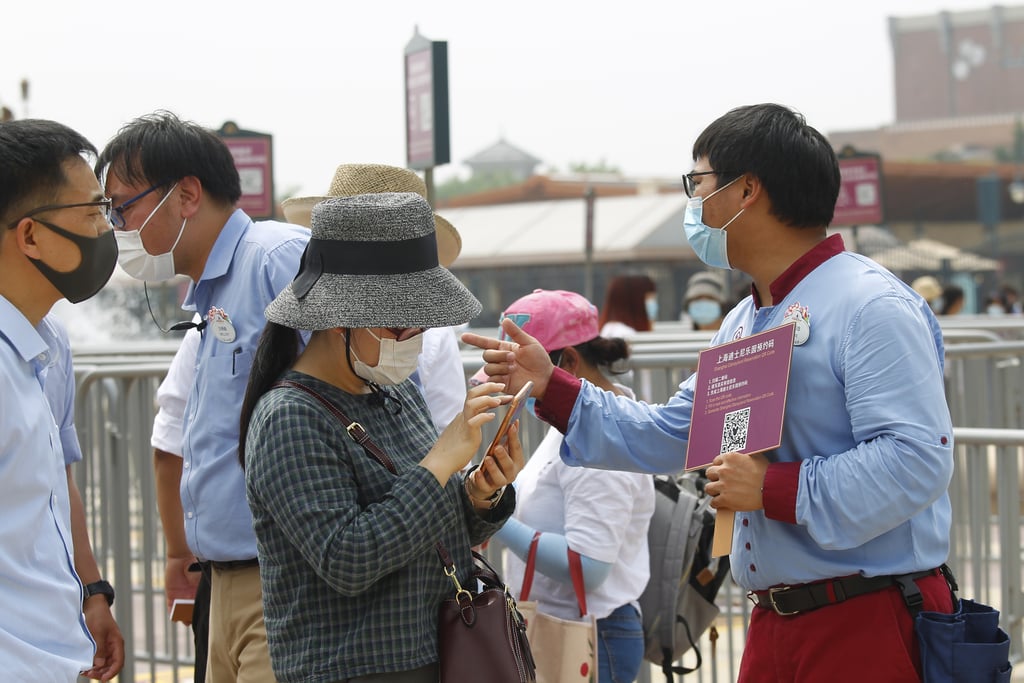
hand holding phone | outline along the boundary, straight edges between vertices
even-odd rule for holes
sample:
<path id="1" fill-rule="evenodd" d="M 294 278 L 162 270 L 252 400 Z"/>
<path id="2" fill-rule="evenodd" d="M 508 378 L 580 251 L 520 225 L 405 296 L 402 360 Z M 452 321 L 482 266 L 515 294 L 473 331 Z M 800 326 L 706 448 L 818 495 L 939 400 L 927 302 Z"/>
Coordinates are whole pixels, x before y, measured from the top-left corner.
<path id="1" fill-rule="evenodd" d="M 527 381 L 521 389 L 513 397 L 493 439 L 486 451 L 484 457 L 491 456 L 495 448 L 499 445 L 504 445 L 507 440 L 508 432 L 510 428 L 520 416 L 532 391 L 533 381 Z"/>

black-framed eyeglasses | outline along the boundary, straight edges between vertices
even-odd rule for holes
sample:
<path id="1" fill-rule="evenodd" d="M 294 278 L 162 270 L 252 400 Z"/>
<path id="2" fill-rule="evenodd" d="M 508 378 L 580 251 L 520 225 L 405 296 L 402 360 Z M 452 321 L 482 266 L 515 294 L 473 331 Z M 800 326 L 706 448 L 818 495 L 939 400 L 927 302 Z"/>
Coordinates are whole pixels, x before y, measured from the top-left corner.
<path id="1" fill-rule="evenodd" d="M 142 192 L 127 200 L 118 206 L 112 208 L 110 216 L 111 224 L 115 229 L 122 229 L 126 224 L 124 216 L 124 211 L 130 206 L 156 190 L 168 184 L 165 181 L 154 185 Z"/>
<path id="2" fill-rule="evenodd" d="M 426 328 L 418 327 L 416 328 L 383 328 L 393 335 L 395 341 L 406 341 L 424 332 Z"/>
<path id="3" fill-rule="evenodd" d="M 112 219 L 113 210 L 111 207 L 112 201 L 108 198 L 103 198 L 105 199 L 86 202 L 44 205 L 33 209 L 14 221 L 8 224 L 8 228 L 12 228 L 25 218 L 31 218 L 43 212 L 69 208 L 86 207 L 99 207 L 103 208 L 105 218 L 109 224 Z"/>
<path id="4" fill-rule="evenodd" d="M 708 175 L 734 175 L 732 172 L 709 170 L 710 171 L 693 172 L 682 175 L 683 183 L 683 188 L 687 197 L 693 197 L 696 190 L 696 186 L 694 181 L 694 177 Z"/>

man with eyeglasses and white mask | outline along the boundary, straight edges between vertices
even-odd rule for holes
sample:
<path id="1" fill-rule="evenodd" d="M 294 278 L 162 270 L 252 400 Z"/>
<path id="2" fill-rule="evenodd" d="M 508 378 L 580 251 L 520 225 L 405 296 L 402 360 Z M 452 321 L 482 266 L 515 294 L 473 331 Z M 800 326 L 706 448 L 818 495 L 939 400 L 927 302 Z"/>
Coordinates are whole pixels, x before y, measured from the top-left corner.
<path id="1" fill-rule="evenodd" d="M 66 466 L 77 454 L 64 451 L 75 435 L 68 411 L 57 416 L 48 399 L 73 396 L 69 345 L 63 329 L 48 313 L 61 297 L 75 303 L 89 299 L 107 283 L 117 262 L 117 246 L 109 225 L 110 205 L 84 157 L 97 152 L 83 136 L 59 123 L 42 120 L 0 122 L 0 435 L 0 602 L 0 663 L 6 680 L 76 681 L 79 675 L 107 681 L 119 673 L 124 659 L 123 640 L 111 613 L 113 588 L 100 578 L 88 541 L 82 504 Z"/>
<path id="2" fill-rule="evenodd" d="M 953 602 L 944 564 L 948 557 L 951 510 L 947 489 L 953 469 L 952 426 L 944 395 L 942 334 L 928 303 L 891 273 L 864 256 L 846 251 L 841 237 L 827 233 L 840 187 L 838 160 L 828 140 L 791 109 L 772 103 L 735 108 L 707 126 L 693 145 L 694 170 L 683 178 L 688 199 L 683 229 L 698 258 L 713 268 L 742 270 L 753 278 L 752 292 L 728 313 L 712 341 L 716 345 L 793 322 L 794 344 L 780 447 L 762 454 L 722 453 L 707 470 L 714 508 L 736 512 L 730 564 L 734 578 L 755 602 L 738 678 L 740 682 L 827 681 L 831 683 L 921 680 L 921 657 L 914 629 L 914 609 L 950 613 Z M 532 379 L 538 414 L 566 434 L 560 456 L 570 464 L 631 471 L 670 473 L 682 469 L 694 410 L 695 378 L 690 376 L 663 406 L 620 399 L 553 367 L 542 346 L 508 319 L 501 322 L 506 341 L 465 334 L 463 339 L 484 349 L 485 372 L 512 392 Z"/>
<path id="3" fill-rule="evenodd" d="M 285 210 L 287 218 L 303 226 L 268 221 L 255 224 L 234 207 L 237 174 L 226 148 L 212 133 L 164 112 L 131 122 L 103 151 L 96 171 L 105 172 L 107 189 L 114 202 L 113 217 L 121 250 L 120 264 L 132 276 L 155 282 L 182 272 L 194 279 L 184 306 L 205 314 L 198 323 L 179 323 L 171 329 L 190 328 L 157 395 L 159 408 L 152 437 L 158 488 L 158 504 L 168 544 L 165 596 L 169 607 L 175 598 L 196 598 L 192 624 L 196 639 L 196 681 L 234 679 L 243 666 L 270 676 L 262 611 L 239 615 L 234 624 L 221 622 L 227 615 L 217 609 L 217 576 L 226 591 L 229 579 L 246 578 L 247 589 L 255 576 L 255 605 L 260 601 L 255 541 L 237 460 L 238 414 L 258 335 L 266 322 L 262 309 L 295 277 L 308 238 L 308 213 L 313 203 L 326 197 L 302 198 L 291 205 L 305 207 L 296 213 Z M 424 351 L 417 364 L 422 388 L 438 426 L 452 420 L 450 385 L 458 386 L 464 402 L 465 384 L 452 331 L 438 328 L 431 335 L 447 335 L 458 365 L 452 370 L 451 355 Z M 399 191 L 423 184 L 412 170 L 370 164 L 340 165 L 331 186 L 331 195 Z M 259 666 L 249 665 L 224 639 L 225 628 L 251 627 L 259 638 L 245 641 L 249 649 L 259 653 Z M 456 230 L 438 217 L 438 257 L 447 264 L 457 256 L 462 243 Z M 376 387 L 377 395 L 392 410 L 400 410 L 386 388 Z M 192 209 L 188 197 L 200 191 L 207 198 Z M 217 159 L 214 169 L 205 168 L 197 159 Z M 251 603 L 253 593 L 235 591 L 233 595 Z M 239 523 L 225 529 L 221 519 L 225 514 Z M 180 200 L 170 196 L 184 183 L 187 190 Z M 213 604 L 207 615 L 207 594 L 213 592 Z M 198 562 L 203 574 L 188 570 Z M 217 556 L 227 547 L 231 554 Z"/>
<path id="4" fill-rule="evenodd" d="M 198 326 L 201 333 L 196 350 L 194 373 L 182 420 L 181 455 L 155 458 L 158 505 L 167 542 L 166 595 L 169 607 L 174 598 L 193 598 L 200 574 L 188 568 L 198 561 L 210 580 L 208 655 L 206 681 L 273 681 L 264 627 L 255 538 L 244 489 L 244 479 L 237 460 L 238 416 L 256 343 L 265 324 L 263 309 L 294 277 L 310 233 L 301 227 L 273 221 L 255 222 L 236 205 L 241 195 L 240 178 L 228 147 L 214 132 L 163 111 L 128 122 L 101 152 L 95 169 L 113 203 L 113 222 L 120 251 L 119 262 L 128 275 L 149 282 L 163 281 L 182 273 L 192 279 L 182 308 L 195 312 L 198 322 L 174 327 Z M 201 623 L 196 643 L 200 658 L 204 641 Z"/>

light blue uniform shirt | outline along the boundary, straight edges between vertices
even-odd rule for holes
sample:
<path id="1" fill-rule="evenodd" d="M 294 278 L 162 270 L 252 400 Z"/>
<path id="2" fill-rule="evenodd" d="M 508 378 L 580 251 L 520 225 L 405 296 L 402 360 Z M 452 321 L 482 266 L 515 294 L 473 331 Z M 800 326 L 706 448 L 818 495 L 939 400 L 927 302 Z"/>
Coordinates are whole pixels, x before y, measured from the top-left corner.
<path id="1" fill-rule="evenodd" d="M 60 433 L 43 390 L 43 375 L 51 359 L 50 349 L 37 330 L 6 298 L 0 296 L 0 501 L 0 668 L 6 681 L 74 681 L 81 670 L 91 668 L 95 647 L 82 615 L 82 586 L 74 570 L 69 497 Z"/>
<path id="2" fill-rule="evenodd" d="M 805 344 L 794 347 L 781 447 L 766 454 L 772 462 L 801 462 L 795 524 L 766 518 L 763 510 L 737 514 L 731 563 L 736 583 L 751 591 L 782 584 L 793 584 L 858 573 L 868 576 L 907 573 L 936 567 L 948 559 L 951 510 L 947 490 L 952 473 L 952 426 L 944 396 L 942 335 L 929 306 L 892 274 L 865 257 L 844 251 L 819 264 L 774 305 L 757 309 L 749 296 L 730 312 L 712 343 L 722 343 L 780 326 L 791 304 L 808 307 L 810 334 Z M 683 466 L 693 402 L 694 377 L 690 377 L 664 407 L 617 399 L 584 382 L 573 409 L 561 454 L 568 463 L 636 471 L 675 472 Z"/>
<path id="3" fill-rule="evenodd" d="M 237 459 L 240 411 L 257 342 L 266 324 L 264 309 L 294 278 L 310 232 L 298 226 L 273 221 L 254 223 L 242 210 L 236 210 L 225 224 L 212 249 L 199 282 L 190 286 L 183 309 L 196 311 L 209 322 L 202 335 L 197 354 L 195 380 L 188 397 L 183 422 L 183 471 L 180 490 L 188 546 L 202 560 L 226 561 L 251 559 L 257 557 L 251 514 L 246 501 L 244 476 Z M 218 311 L 227 315 L 235 339 L 223 342 L 216 331 Z"/>
<path id="4" fill-rule="evenodd" d="M 70 343 L 66 330 L 61 322 L 52 314 L 47 314 L 36 328 L 49 348 L 49 362 L 43 371 L 42 378 L 45 393 L 58 426 L 65 464 L 69 465 L 82 460 L 82 453 L 74 422 L 74 410 L 76 387 Z"/>

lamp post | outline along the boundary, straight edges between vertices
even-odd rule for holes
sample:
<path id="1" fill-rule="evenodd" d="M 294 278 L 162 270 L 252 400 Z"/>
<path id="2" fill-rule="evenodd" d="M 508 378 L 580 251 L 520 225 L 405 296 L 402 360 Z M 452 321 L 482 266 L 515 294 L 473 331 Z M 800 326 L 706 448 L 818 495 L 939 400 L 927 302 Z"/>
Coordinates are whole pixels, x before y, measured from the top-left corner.
<path id="1" fill-rule="evenodd" d="M 29 96 L 30 86 L 28 78 L 23 78 L 20 83 L 20 87 L 23 110 L 23 116 L 28 119 L 29 116 Z"/>
<path id="2" fill-rule="evenodd" d="M 1015 166 L 1014 180 L 1008 185 L 1008 191 L 1011 201 L 1015 204 L 1024 204 L 1024 179 L 1022 175 L 1021 167 L 1024 162 L 1024 126 L 1022 126 L 1021 116 L 1019 113 L 1015 119 L 1014 136 L 1013 155 Z"/>
<path id="3" fill-rule="evenodd" d="M 595 193 L 593 186 L 588 186 L 584 192 L 585 210 L 585 234 L 584 245 L 585 267 L 585 295 L 587 299 L 593 301 L 593 272 L 594 230 L 594 215 Z"/>

